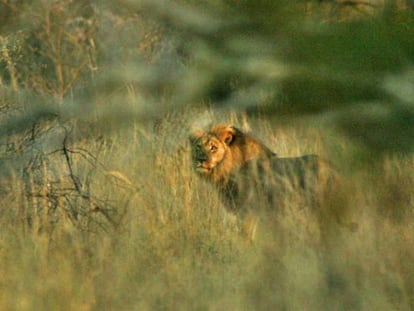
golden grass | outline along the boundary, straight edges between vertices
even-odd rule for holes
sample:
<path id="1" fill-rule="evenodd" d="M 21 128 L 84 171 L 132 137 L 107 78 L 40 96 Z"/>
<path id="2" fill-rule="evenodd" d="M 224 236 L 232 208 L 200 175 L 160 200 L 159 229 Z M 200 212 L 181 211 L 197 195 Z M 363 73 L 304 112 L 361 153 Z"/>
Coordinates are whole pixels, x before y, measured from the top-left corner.
<path id="1" fill-rule="evenodd" d="M 73 149 L 99 154 L 99 166 L 92 168 L 80 154 L 73 153 L 73 168 L 96 200 L 81 198 L 75 193 L 63 193 L 39 183 L 34 176 L 26 180 L 20 177 L 16 168 L 2 183 L 2 210 L 0 236 L 0 310 L 411 310 L 414 306 L 414 232 L 412 211 L 414 206 L 413 178 L 414 161 L 412 157 L 388 157 L 362 169 L 350 171 L 342 158 L 333 161 L 347 180 L 345 194 L 328 201 L 321 212 L 315 213 L 297 205 L 294 195 L 287 197 L 282 205 L 283 213 L 261 214 L 254 243 L 248 243 L 241 233 L 240 224 L 236 217 L 227 213 L 213 188 L 195 176 L 190 167 L 186 134 L 177 116 L 164 120 L 157 132 L 140 125 L 111 134 L 111 146 L 107 145 L 103 149 L 93 140 L 74 143 Z M 319 153 L 329 157 L 347 148 L 345 140 L 337 138 L 334 145 L 328 145 L 322 133 L 317 130 L 288 129 L 260 121 L 251 125 L 255 132 L 266 135 L 263 140 L 282 156 L 306 153 Z M 337 222 L 343 217 L 357 224 L 356 231 Z M 62 185 L 69 183 L 64 161 L 60 169 Z M 67 210 L 79 208 L 77 218 Z M 40 195 L 27 195 L 29 190 Z M 44 171 L 43 182 L 49 176 Z"/>

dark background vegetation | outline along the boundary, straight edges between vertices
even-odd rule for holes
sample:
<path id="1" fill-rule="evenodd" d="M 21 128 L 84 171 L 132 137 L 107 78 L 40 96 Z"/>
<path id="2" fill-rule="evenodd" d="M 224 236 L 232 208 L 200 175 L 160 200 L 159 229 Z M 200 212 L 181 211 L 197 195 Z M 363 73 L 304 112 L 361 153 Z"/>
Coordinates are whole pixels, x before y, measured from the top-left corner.
<path id="1" fill-rule="evenodd" d="M 257 310 L 409 310 L 414 308 L 414 257 L 413 246 L 414 170 L 414 5 L 413 1 L 375 0 L 353 1 L 147 0 L 97 1 L 1 0 L 0 9 L 0 245 L 0 309 L 31 310 L 160 309 Z M 293 197 L 283 203 L 285 213 L 273 217 L 263 216 L 253 245 L 244 240 L 237 217 L 226 212 L 213 189 L 194 176 L 188 162 L 187 133 L 213 120 L 231 123 L 252 131 L 283 157 L 316 152 L 329 159 L 343 176 L 344 189 L 316 215 L 300 207 Z M 344 225 L 350 222 L 358 224 L 356 230 Z"/>

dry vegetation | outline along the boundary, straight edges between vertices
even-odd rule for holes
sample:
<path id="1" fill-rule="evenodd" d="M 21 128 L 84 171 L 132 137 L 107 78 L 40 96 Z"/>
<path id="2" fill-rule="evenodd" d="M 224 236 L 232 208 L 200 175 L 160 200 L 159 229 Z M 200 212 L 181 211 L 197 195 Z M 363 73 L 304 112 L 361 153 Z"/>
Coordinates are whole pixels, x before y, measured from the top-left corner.
<path id="1" fill-rule="evenodd" d="M 402 69 L 396 63 L 389 77 L 388 54 L 380 54 L 375 70 L 348 58 L 350 71 L 344 71 L 343 58 L 333 59 L 314 70 L 317 62 L 326 60 L 308 59 L 317 78 L 309 77 L 320 96 L 320 106 L 314 104 L 310 90 L 296 91 L 304 80 L 278 79 L 287 74 L 282 67 L 280 76 L 263 69 L 275 67 L 270 58 L 254 59 L 249 66 L 258 65 L 260 70 L 238 66 L 255 52 L 249 46 L 240 53 L 237 41 L 221 50 L 221 36 L 211 36 L 210 17 L 199 13 L 197 1 L 190 11 L 179 6 L 193 1 L 172 1 L 166 13 L 161 1 L 106 1 L 104 7 L 93 1 L 5 1 L 0 6 L 0 97 L 0 310 L 414 310 L 414 179 L 412 90 L 406 84 L 413 80 L 411 59 L 404 59 L 408 65 Z M 333 196 L 317 211 L 304 207 L 294 193 L 287 195 L 277 213 L 257 213 L 260 219 L 254 243 L 246 240 L 240 220 L 225 209 L 214 188 L 193 173 L 187 139 L 193 123 L 201 124 L 209 119 L 234 124 L 257 135 L 280 156 L 294 156 L 314 152 L 332 161 L 342 177 L 345 187 Z M 411 50 L 413 20 L 408 9 L 410 2 L 390 1 L 384 16 L 386 21 L 399 29 L 403 43 Z M 320 12 L 316 2 L 308 1 L 305 14 L 318 25 L 343 20 L 342 1 L 325 1 Z M 256 30 L 283 42 L 292 34 L 288 18 L 284 16 Z M 308 29 L 298 42 L 293 41 L 287 54 L 278 50 L 288 64 L 290 57 L 306 58 L 301 46 L 308 43 L 310 51 L 316 35 Z M 247 4 L 242 9 L 255 15 L 256 1 L 207 1 L 206 8 L 214 12 Z M 333 90 L 346 90 L 337 96 L 322 77 L 330 81 L 331 68 L 345 74 Z M 347 78 L 362 86 L 368 97 L 361 97 Z M 268 86 L 273 84 L 282 93 L 268 94 Z M 227 83 L 225 90 L 217 89 L 216 81 Z M 259 101 L 260 109 L 250 109 L 251 101 Z M 372 90 L 389 94 L 379 100 Z M 360 44 L 367 38 L 360 33 L 355 40 Z M 331 25 L 338 33 L 347 27 Z M 322 49 L 321 58 L 334 55 Z M 373 76 L 384 81 L 368 83 Z M 368 32 L 378 25 L 368 22 Z M 300 101 L 309 98 L 310 107 Z M 142 17 L 152 11 L 152 19 Z M 278 32 L 268 31 L 277 25 Z M 317 35 L 325 35 L 325 27 Z"/>
<path id="2" fill-rule="evenodd" d="M 57 165 L 55 175 L 34 171 L 22 180 L 15 170 L 2 179 L 3 200 L 1 247 L 1 305 L 2 309 L 161 309 L 232 309 L 236 310 L 305 308 L 311 310 L 347 308 L 365 310 L 375 308 L 380 310 L 411 309 L 414 295 L 414 253 L 411 246 L 414 241 L 412 222 L 414 176 L 410 173 L 414 168 L 414 160 L 411 156 L 386 158 L 363 170 L 341 165 L 344 177 L 350 184 L 346 190 L 346 201 L 339 193 L 318 215 L 297 204 L 294 195 L 287 198 L 283 205 L 283 212 L 276 215 L 261 215 L 255 241 L 252 245 L 244 239 L 237 219 L 225 211 L 215 191 L 196 176 L 190 169 L 188 148 L 174 117 L 163 121 L 158 132 L 136 126 L 111 135 L 111 146 L 89 141 L 72 143 L 69 147 L 73 173 L 79 180 L 88 195 L 82 196 L 71 177 L 64 153 L 60 150 L 55 153 L 61 160 Z M 262 120 L 254 128 L 256 133 L 263 133 L 273 149 L 286 156 L 312 152 L 333 156 L 333 149 L 346 148 L 346 141 L 339 140 L 336 146 L 326 146 L 321 133 L 316 130 L 271 129 L 269 124 Z M 346 226 L 351 221 L 357 224 L 357 228 Z M 88 158 L 88 153 L 100 156 Z"/>

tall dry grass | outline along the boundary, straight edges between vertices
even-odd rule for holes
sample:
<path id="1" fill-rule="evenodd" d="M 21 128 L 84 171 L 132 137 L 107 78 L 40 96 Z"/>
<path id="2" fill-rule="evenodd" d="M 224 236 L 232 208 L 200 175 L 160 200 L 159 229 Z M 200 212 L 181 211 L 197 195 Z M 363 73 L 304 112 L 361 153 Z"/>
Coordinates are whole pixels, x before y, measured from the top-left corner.
<path id="1" fill-rule="evenodd" d="M 105 146 L 93 135 L 86 140 L 74 139 L 67 147 L 75 152 L 71 154 L 73 172 L 88 189 L 91 199 L 83 198 L 73 189 L 68 193 L 62 192 L 69 181 L 67 163 L 63 160 L 56 169 L 59 173 L 54 177 L 61 181 L 51 190 L 41 182 L 53 177 L 45 168 L 40 178 L 36 173 L 20 176 L 15 168 L 2 178 L 2 202 L 0 246 L 0 309 L 5 310 L 349 310 L 411 310 L 414 306 L 413 201 L 413 157 L 387 157 L 367 165 L 368 169 L 350 169 L 351 165 L 336 155 L 349 147 L 343 138 L 326 138 L 327 132 L 316 129 L 295 129 L 268 123 L 262 120 L 248 120 L 234 116 L 220 116 L 221 121 L 233 122 L 242 127 L 249 127 L 278 153 L 284 156 L 315 152 L 332 158 L 346 182 L 345 197 L 333 198 L 322 207 L 323 212 L 316 213 L 297 204 L 294 196 L 285 199 L 282 205 L 283 213 L 261 214 L 255 241 L 249 244 L 241 233 L 240 223 L 236 217 L 226 211 L 214 189 L 193 174 L 189 160 L 186 132 L 181 113 L 162 119 L 155 128 L 134 125 L 104 136 Z M 342 217 L 357 224 L 357 228 L 350 228 L 337 220 Z M 100 156 L 88 160 L 85 155 L 91 153 Z M 190 119 L 196 116 L 187 111 Z"/>

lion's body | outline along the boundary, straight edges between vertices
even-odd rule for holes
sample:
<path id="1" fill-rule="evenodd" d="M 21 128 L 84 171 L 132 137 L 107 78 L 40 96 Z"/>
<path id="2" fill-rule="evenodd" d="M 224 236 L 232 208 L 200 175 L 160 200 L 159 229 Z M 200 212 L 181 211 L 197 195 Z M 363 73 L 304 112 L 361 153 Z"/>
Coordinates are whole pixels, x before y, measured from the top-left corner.
<path id="1" fill-rule="evenodd" d="M 313 207 L 319 205 L 326 195 L 338 181 L 337 174 L 328 163 L 322 160 L 317 155 L 312 154 L 296 157 L 285 157 L 287 158 L 273 157 L 266 161 L 260 160 L 249 162 L 241 169 L 234 173 L 221 191 L 228 203 L 229 202 L 228 206 L 236 209 L 248 207 L 249 209 L 256 208 L 258 204 L 262 207 L 269 207 L 273 209 L 286 203 L 286 200 L 296 200 L 301 199 L 303 204 Z"/>

